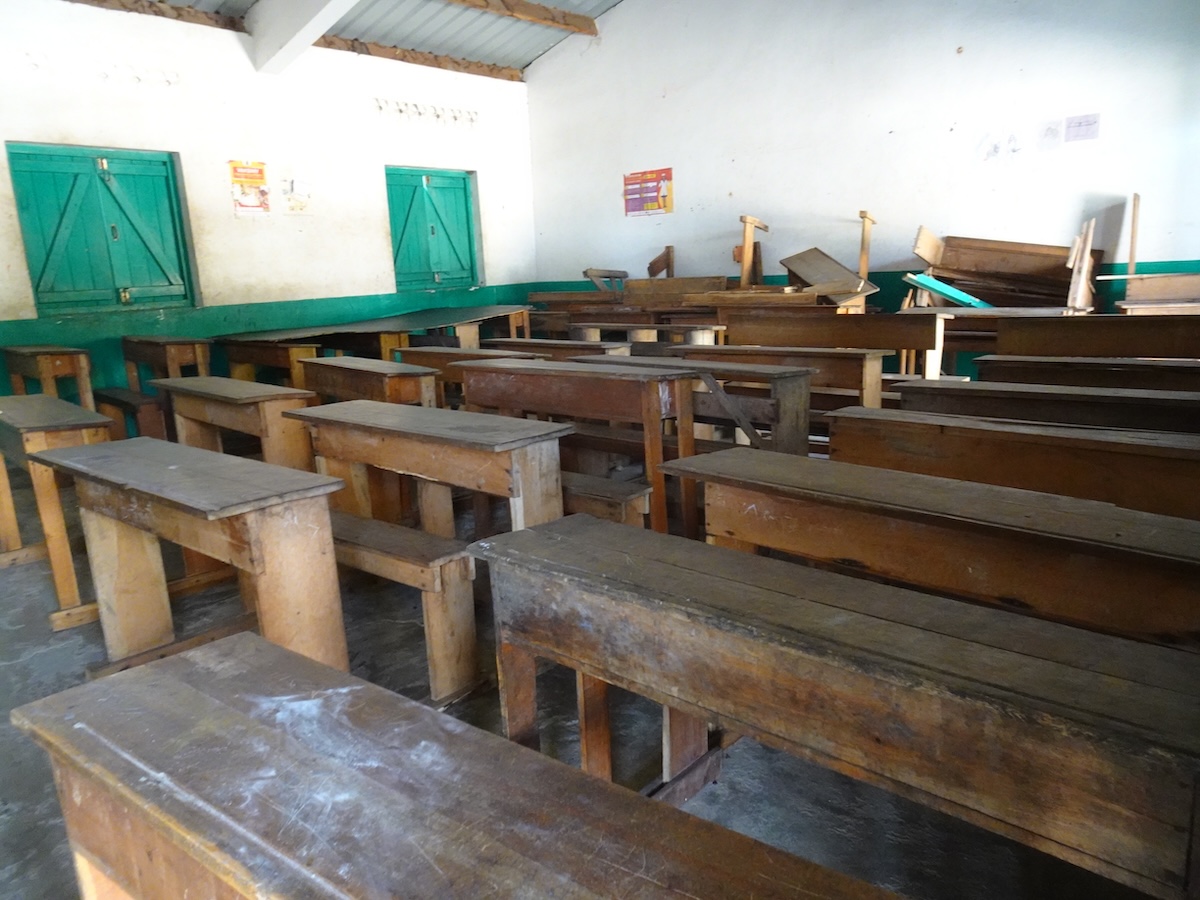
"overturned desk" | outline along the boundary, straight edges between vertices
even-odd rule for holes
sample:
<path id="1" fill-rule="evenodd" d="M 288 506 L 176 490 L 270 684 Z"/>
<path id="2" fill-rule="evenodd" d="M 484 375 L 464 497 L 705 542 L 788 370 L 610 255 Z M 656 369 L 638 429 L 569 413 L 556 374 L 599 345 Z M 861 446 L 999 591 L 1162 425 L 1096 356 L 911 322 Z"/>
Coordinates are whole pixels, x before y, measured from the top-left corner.
<path id="1" fill-rule="evenodd" d="M 175 637 L 159 538 L 169 540 L 237 567 L 246 607 L 256 610 L 261 633 L 269 640 L 343 671 L 349 667 L 330 524 L 327 495 L 343 487 L 341 480 L 148 438 L 137 439 L 43 451 L 30 459 L 74 477 L 106 648 L 113 663 L 172 643 Z"/>

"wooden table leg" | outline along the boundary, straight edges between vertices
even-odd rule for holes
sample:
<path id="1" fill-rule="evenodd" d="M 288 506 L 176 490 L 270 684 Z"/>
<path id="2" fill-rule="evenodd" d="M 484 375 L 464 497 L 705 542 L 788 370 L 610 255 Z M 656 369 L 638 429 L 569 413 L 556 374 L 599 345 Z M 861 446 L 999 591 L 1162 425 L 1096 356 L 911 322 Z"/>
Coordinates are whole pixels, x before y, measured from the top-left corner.
<path id="1" fill-rule="evenodd" d="M 428 533 L 450 538 L 456 537 L 453 507 L 452 491 L 451 486 L 421 478 L 417 480 L 417 489 L 421 528 Z"/>
<path id="2" fill-rule="evenodd" d="M 78 368 L 76 376 L 77 389 L 81 406 L 91 411 L 95 411 L 95 403 L 92 389 L 89 358 L 85 355 L 78 357 Z"/>
<path id="3" fill-rule="evenodd" d="M 108 658 L 114 661 L 172 642 L 175 637 L 159 539 L 154 534 L 82 507 L 80 512 Z"/>
<path id="4" fill-rule="evenodd" d="M 664 458 L 662 423 L 662 406 L 659 393 L 660 382 L 647 382 L 643 387 L 642 403 L 643 423 L 643 436 L 645 459 L 645 474 L 651 486 L 650 528 L 661 533 L 668 533 L 668 513 L 664 474 L 659 470 Z"/>
<path id="5" fill-rule="evenodd" d="M 466 556 L 449 562 L 441 567 L 441 592 L 422 591 L 422 602 L 431 696 L 435 702 L 447 701 L 463 694 L 478 682 L 478 670 L 473 581 L 471 575 L 474 562 Z"/>
<path id="6" fill-rule="evenodd" d="M 280 402 L 263 402 L 259 406 L 261 416 L 260 427 L 264 462 L 305 471 L 313 471 L 314 465 L 312 446 L 306 425 L 301 421 L 283 417 L 282 410 L 298 408 L 294 400 Z"/>
<path id="7" fill-rule="evenodd" d="M 467 323 L 455 326 L 455 334 L 459 342 L 460 349 L 480 349 L 480 326 L 476 323 Z"/>
<path id="8" fill-rule="evenodd" d="M 36 503 L 44 534 L 44 538 L 60 610 L 81 606 L 81 600 L 60 497 L 54 471 L 48 467 L 31 460 L 29 464 L 29 471 L 33 485 Z"/>
<path id="9" fill-rule="evenodd" d="M 247 579 L 253 591 L 262 635 L 269 641 L 344 672 L 350 669 L 327 498 L 323 496 L 289 502 L 248 514 L 250 531 L 256 535 L 261 552 L 261 568 Z"/>
<path id="10" fill-rule="evenodd" d="M 693 384 L 685 380 L 678 379 L 672 382 L 672 387 L 677 415 L 677 426 L 678 454 L 681 459 L 695 454 L 694 435 L 694 424 L 692 408 Z M 699 539 L 700 533 L 696 483 L 694 479 L 680 478 L 681 515 L 684 535 L 691 539 Z"/>
<path id="11" fill-rule="evenodd" d="M 223 452 L 219 428 L 215 425 L 184 417 L 175 412 L 174 417 L 178 444 L 210 450 L 218 453 Z M 185 580 L 189 582 L 195 581 L 197 587 L 208 582 L 205 576 L 219 577 L 217 573 L 223 573 L 227 567 L 219 561 L 194 550 L 184 547 L 182 553 L 184 562 Z"/>
<path id="12" fill-rule="evenodd" d="M 608 781 L 612 781 L 612 756 L 611 729 L 608 699 L 608 684 L 602 680 L 577 671 L 576 680 L 579 723 L 581 767 L 584 772 Z"/>
<path id="13" fill-rule="evenodd" d="M 367 465 L 360 463 L 352 463 L 338 458 L 318 456 L 315 459 L 315 468 L 318 473 L 342 479 L 346 487 L 328 496 L 330 508 L 342 512 L 368 518 L 373 517 L 373 504 L 371 490 L 371 483 Z"/>
<path id="14" fill-rule="evenodd" d="M 556 520 L 563 515 L 561 472 L 557 439 L 531 444 L 513 451 L 512 464 L 515 497 L 509 499 L 511 526 L 513 531 Z"/>
<path id="15" fill-rule="evenodd" d="M 706 720 L 669 707 L 663 707 L 663 781 L 668 782 L 677 776 L 708 752 L 708 730 Z"/>
<path id="16" fill-rule="evenodd" d="M 11 485 L 4 457 L 0 454 L 0 552 L 5 556 L 22 549 L 22 544 Z M 16 564 L 17 560 L 10 560 L 6 562 L 0 560 L 0 567 L 9 564 Z"/>
<path id="17" fill-rule="evenodd" d="M 498 684 L 503 728 L 508 739 L 535 750 L 540 750 L 540 736 L 537 725 L 536 678 L 536 660 L 531 652 L 504 641 L 502 636 L 497 645 L 497 664 Z"/>

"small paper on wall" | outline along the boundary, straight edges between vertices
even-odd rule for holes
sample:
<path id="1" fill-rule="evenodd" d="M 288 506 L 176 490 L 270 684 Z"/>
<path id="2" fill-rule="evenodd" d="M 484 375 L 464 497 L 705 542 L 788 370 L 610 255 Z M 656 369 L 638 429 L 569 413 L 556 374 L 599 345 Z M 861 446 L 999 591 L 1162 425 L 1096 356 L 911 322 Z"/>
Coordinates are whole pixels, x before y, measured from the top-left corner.
<path id="1" fill-rule="evenodd" d="M 281 183 L 281 192 L 283 200 L 283 213 L 290 215 L 311 215 L 310 203 L 311 199 L 311 188 L 307 179 L 296 177 L 294 173 L 286 173 Z"/>
<path id="2" fill-rule="evenodd" d="M 626 216 L 641 216 L 673 213 L 673 168 L 665 168 L 632 173 L 624 176 L 624 199 Z"/>
<path id="3" fill-rule="evenodd" d="M 231 188 L 235 217 L 263 217 L 270 214 L 270 192 L 267 184 L 265 163 L 260 161 L 245 161 L 229 160 Z"/>

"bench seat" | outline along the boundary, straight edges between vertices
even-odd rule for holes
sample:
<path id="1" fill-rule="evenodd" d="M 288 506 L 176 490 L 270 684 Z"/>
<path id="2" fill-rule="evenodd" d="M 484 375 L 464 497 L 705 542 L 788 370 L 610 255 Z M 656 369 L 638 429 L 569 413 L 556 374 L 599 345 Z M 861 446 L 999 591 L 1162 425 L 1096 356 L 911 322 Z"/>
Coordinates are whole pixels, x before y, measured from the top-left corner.
<path id="1" fill-rule="evenodd" d="M 98 412 L 114 420 L 113 437 L 119 440 L 129 437 L 126 415 L 131 416 L 136 425 L 137 436 L 167 439 L 163 398 L 127 388 L 94 388 L 93 394 Z"/>
<path id="2" fill-rule="evenodd" d="M 463 695 L 478 683 L 478 672 L 473 591 L 474 564 L 465 543 L 401 525 L 335 511 L 330 513 L 337 563 L 421 590 L 431 696 L 434 703 L 447 703 Z"/>
<path id="3" fill-rule="evenodd" d="M 586 513 L 598 518 L 639 527 L 644 527 L 644 516 L 649 514 L 650 485 L 637 481 L 627 481 L 587 474 L 564 471 L 562 475 L 562 483 L 564 510 L 565 514 Z"/>

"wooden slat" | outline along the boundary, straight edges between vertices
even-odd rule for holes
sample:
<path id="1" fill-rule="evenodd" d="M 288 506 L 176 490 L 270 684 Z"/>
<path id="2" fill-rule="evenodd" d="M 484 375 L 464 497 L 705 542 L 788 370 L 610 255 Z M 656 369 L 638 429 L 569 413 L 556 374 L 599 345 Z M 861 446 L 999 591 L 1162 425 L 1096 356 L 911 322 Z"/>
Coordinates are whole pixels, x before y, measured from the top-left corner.
<path id="1" fill-rule="evenodd" d="M 1200 360 L 1103 357 L 1062 357 L 985 355 L 975 359 L 981 381 L 991 382 L 1074 385 L 1092 387 L 1174 391 L 1200 391 Z"/>
<path id="2" fill-rule="evenodd" d="M 1147 317 L 1120 315 L 1090 315 L 1061 318 L 1007 319 L 997 322 L 997 353 L 1004 355 L 1114 357 L 1200 358 L 1200 317 L 1192 316 Z"/>

